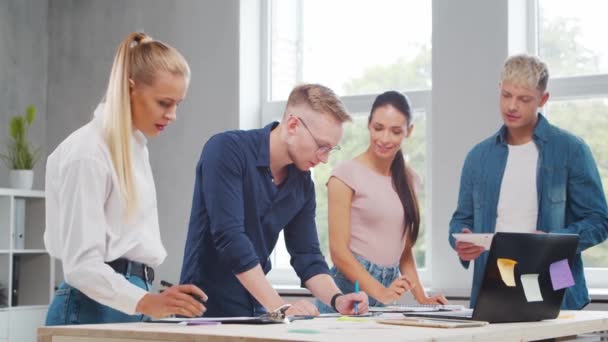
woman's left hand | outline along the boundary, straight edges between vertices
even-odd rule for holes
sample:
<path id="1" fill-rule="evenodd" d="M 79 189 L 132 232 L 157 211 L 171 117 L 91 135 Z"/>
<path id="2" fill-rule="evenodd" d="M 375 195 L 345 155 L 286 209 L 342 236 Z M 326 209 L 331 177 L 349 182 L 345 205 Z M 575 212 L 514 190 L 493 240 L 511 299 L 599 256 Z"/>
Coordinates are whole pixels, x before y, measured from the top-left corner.
<path id="1" fill-rule="evenodd" d="M 442 294 L 438 294 L 430 297 L 425 295 L 424 297 L 418 300 L 419 304 L 441 304 L 445 305 L 448 304 L 448 301 Z"/>

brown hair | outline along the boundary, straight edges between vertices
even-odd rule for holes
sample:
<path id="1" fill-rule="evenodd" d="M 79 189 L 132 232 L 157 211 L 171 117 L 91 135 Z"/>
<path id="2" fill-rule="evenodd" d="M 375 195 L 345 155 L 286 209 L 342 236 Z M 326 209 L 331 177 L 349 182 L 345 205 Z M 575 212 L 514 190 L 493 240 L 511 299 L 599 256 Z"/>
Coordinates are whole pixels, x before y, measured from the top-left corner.
<path id="1" fill-rule="evenodd" d="M 405 232 L 412 246 L 416 243 L 418 237 L 420 225 L 420 212 L 417 195 L 415 190 L 413 170 L 406 163 L 402 150 L 399 148 L 390 166 L 392 182 L 399 197 L 404 211 L 404 216 Z M 407 120 L 407 125 L 410 126 L 412 122 L 412 112 L 410 103 L 407 97 L 396 91 L 387 91 L 377 96 L 372 106 L 368 120 L 368 124 L 371 123 L 375 110 L 384 106 L 390 105 L 402 114 Z"/>

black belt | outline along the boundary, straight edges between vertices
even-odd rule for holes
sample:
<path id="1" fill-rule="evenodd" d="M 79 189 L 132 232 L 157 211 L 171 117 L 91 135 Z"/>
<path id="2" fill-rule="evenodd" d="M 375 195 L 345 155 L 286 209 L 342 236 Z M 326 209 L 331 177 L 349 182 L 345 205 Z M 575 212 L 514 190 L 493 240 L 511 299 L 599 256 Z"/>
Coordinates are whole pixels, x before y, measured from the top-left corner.
<path id="1" fill-rule="evenodd" d="M 149 283 L 153 282 L 155 276 L 154 269 L 144 264 L 137 262 L 132 261 L 125 259 L 121 258 L 110 262 L 105 263 L 111 267 L 118 273 L 125 275 L 127 275 L 130 265 L 130 275 L 137 276 Z"/>

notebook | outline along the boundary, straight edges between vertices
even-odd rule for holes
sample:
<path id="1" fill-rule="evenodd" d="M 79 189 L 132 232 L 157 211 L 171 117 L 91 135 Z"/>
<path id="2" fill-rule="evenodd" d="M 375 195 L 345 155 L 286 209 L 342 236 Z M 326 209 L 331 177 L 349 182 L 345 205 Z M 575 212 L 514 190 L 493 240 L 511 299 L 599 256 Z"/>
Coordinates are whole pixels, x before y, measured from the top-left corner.
<path id="1" fill-rule="evenodd" d="M 480 290 L 474 310 L 467 310 L 451 312 L 404 313 L 408 316 L 463 319 L 471 319 L 479 321 L 487 321 L 491 323 L 536 321 L 557 318 L 567 286 L 565 287 L 554 285 L 564 283 L 564 278 L 574 284 L 571 275 L 555 274 L 553 269 L 557 264 L 562 272 L 565 268 L 570 273 L 569 265 L 573 263 L 578 243 L 578 235 L 570 234 L 499 233 L 495 233 L 492 241 Z M 498 265 L 511 265 L 506 267 Z"/>

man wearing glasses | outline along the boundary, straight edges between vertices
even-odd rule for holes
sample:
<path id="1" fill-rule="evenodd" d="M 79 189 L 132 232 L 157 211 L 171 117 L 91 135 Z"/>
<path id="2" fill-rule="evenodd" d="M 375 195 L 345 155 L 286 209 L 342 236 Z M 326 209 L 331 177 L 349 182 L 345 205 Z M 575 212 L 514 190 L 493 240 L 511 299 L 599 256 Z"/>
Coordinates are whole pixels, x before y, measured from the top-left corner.
<path id="1" fill-rule="evenodd" d="M 284 312 L 288 315 L 318 315 L 318 311 L 312 303 L 302 300 L 288 306 L 264 276 L 271 270 L 270 255 L 282 230 L 291 262 L 302 283 L 314 296 L 343 314 L 354 314 L 354 304 L 358 302 L 358 313 L 367 312 L 368 298 L 364 293 L 342 295 L 330 276 L 328 267 L 320 250 L 315 221 L 316 204 L 314 186 L 309 170 L 321 162 L 326 163 L 332 150 L 340 150 L 337 145 L 343 133 L 343 123 L 351 120 L 343 104 L 330 88 L 314 84 L 306 84 L 294 88 L 289 97 L 281 122 L 274 122 L 261 129 L 245 131 L 230 131 L 214 135 L 204 146 L 196 171 L 193 201 L 180 282 L 196 284 L 209 295 L 205 316 L 257 316 L 266 312 Z"/>

